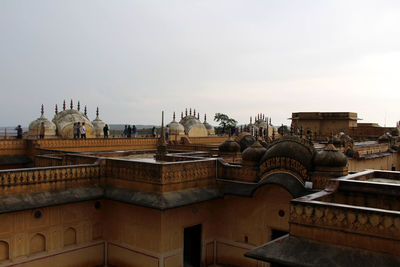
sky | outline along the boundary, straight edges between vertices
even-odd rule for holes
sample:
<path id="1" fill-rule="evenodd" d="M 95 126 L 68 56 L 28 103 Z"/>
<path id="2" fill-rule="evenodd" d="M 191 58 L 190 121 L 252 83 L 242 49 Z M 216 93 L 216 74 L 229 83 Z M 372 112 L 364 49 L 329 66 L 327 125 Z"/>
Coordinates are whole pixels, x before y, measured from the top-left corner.
<path id="1" fill-rule="evenodd" d="M 272 118 L 273 125 L 288 124 L 292 112 L 315 111 L 340 111 L 357 112 L 363 122 L 376 122 L 383 126 L 394 126 L 400 119 L 400 1 L 375 1 L 259 0 L 112 0 L 0 0 L 0 126 L 26 125 L 40 116 L 40 105 L 44 104 L 46 118 L 53 119 L 55 103 L 61 110 L 63 99 L 87 105 L 89 118 L 94 119 L 97 105 L 100 110 L 100 118 L 107 123 L 160 124 L 161 110 L 165 111 L 167 121 L 171 121 L 173 112 L 179 113 L 189 107 L 207 116 L 207 121 L 216 125 L 212 120 L 215 113 L 224 113 L 242 123 L 248 123 L 249 117 L 261 113 Z"/>

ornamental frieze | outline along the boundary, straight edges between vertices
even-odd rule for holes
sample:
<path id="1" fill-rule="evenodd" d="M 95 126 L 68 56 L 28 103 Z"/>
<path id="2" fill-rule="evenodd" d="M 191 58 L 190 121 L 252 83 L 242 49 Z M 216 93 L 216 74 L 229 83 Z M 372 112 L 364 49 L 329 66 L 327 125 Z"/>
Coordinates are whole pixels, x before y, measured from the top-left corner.
<path id="1" fill-rule="evenodd" d="M 294 173 L 296 177 L 300 178 L 304 184 L 304 181 L 308 181 L 310 180 L 307 169 L 299 162 L 298 161 L 291 158 L 285 157 L 273 157 L 263 162 L 260 166 L 260 177 L 266 176 L 265 175 L 265 173 L 269 173 L 273 171 L 274 170 L 281 170 L 279 171 L 285 170 L 289 172 Z"/>

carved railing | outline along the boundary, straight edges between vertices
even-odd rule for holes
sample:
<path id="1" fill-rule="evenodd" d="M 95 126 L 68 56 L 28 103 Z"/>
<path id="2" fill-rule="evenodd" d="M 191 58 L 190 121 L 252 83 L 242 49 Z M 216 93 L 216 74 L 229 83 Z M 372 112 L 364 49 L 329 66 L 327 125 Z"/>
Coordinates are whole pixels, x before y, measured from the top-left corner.
<path id="1" fill-rule="evenodd" d="M 94 138 L 92 139 L 50 139 L 36 140 L 36 148 L 44 148 L 63 149 L 73 151 L 95 151 L 114 150 L 123 148 L 128 149 L 132 148 L 149 149 L 156 148 L 157 138 L 110 138 L 106 139 L 102 138 Z"/>
<path id="2" fill-rule="evenodd" d="M 0 155 L 7 155 L 24 154 L 26 153 L 27 145 L 26 141 L 24 140 L 0 140 Z"/>
<path id="3" fill-rule="evenodd" d="M 223 142 L 229 138 L 228 136 L 209 136 L 205 137 L 189 137 L 190 140 L 192 144 L 219 144 Z"/>
<path id="4" fill-rule="evenodd" d="M 215 177 L 215 161 L 207 159 L 207 160 L 186 161 L 178 162 L 156 163 L 122 160 L 107 160 L 106 167 L 106 173 L 107 177 L 128 180 L 132 181 L 149 183 L 162 185 L 163 184 L 178 183 Z"/>
<path id="5" fill-rule="evenodd" d="M 163 184 L 177 183 L 214 178 L 216 177 L 216 165 L 215 160 L 206 159 L 208 160 L 202 160 L 178 162 L 163 164 L 162 167 L 162 175 L 161 180 Z"/>
<path id="6" fill-rule="evenodd" d="M 13 170 L 8 170 L 0 171 L 0 189 L 6 187 L 26 185 L 30 185 L 46 183 L 52 183 L 72 181 L 76 181 L 89 179 L 98 179 L 100 176 L 100 166 L 96 164 L 87 165 L 69 166 L 56 167 L 34 168 L 21 169 Z"/>
<path id="7" fill-rule="evenodd" d="M 291 202 L 290 215 L 290 223 L 293 224 L 305 225 L 322 228 L 373 236 L 384 238 L 395 239 L 400 240 L 400 212 L 378 209 L 330 203 L 326 203 L 314 201 L 306 202 L 299 202 L 295 200 Z"/>
<path id="8" fill-rule="evenodd" d="M 109 177 L 121 179 L 134 181 L 138 181 L 150 183 L 161 184 L 161 164 L 155 164 L 144 162 L 140 162 L 125 160 L 120 160 L 114 159 L 112 160 L 106 160 L 106 176 Z"/>

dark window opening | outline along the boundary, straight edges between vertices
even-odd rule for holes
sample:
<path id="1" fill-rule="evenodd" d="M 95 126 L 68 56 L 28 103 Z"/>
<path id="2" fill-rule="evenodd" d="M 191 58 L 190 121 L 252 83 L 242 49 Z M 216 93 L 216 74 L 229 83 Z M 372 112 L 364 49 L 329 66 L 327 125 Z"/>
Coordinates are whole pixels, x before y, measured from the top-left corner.
<path id="1" fill-rule="evenodd" d="M 270 239 L 271 241 L 280 237 L 281 237 L 285 235 L 289 233 L 288 232 L 277 230 L 272 229 L 271 232 L 271 239 Z"/>
<path id="2" fill-rule="evenodd" d="M 187 267 L 200 267 L 201 265 L 201 227 L 202 229 L 201 225 L 194 225 L 196 226 L 189 227 L 184 229 L 184 266 Z"/>

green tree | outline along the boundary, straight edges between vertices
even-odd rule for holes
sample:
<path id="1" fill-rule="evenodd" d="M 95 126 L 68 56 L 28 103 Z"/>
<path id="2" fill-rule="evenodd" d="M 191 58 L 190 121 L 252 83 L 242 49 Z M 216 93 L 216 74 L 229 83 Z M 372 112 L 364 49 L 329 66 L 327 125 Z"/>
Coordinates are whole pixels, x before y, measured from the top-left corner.
<path id="1" fill-rule="evenodd" d="M 236 127 L 237 123 L 237 122 L 235 119 L 231 118 L 227 115 L 222 113 L 216 113 L 214 117 L 214 121 L 218 122 L 220 126 L 220 130 L 222 131 L 225 130 L 225 133 L 228 133 L 228 130 L 231 131 L 231 129 Z"/>

